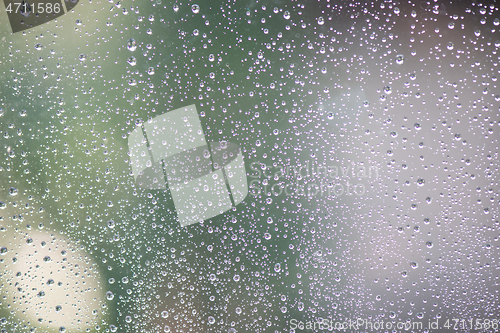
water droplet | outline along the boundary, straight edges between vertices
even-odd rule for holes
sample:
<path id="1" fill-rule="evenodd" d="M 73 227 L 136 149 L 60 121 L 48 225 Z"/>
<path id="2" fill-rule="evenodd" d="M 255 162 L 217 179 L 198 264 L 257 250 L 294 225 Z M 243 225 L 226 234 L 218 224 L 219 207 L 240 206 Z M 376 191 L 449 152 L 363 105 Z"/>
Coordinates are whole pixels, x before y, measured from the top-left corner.
<path id="1" fill-rule="evenodd" d="M 414 261 L 410 262 L 410 264 L 411 268 L 416 269 L 418 267 L 418 263 Z"/>
<path id="2" fill-rule="evenodd" d="M 114 295 L 111 291 L 107 291 L 109 292 L 106 292 L 106 296 L 107 300 L 113 300 L 114 296 Z"/>
<path id="3" fill-rule="evenodd" d="M 127 49 L 132 52 L 136 50 L 137 46 L 136 45 L 136 41 L 132 38 L 127 41 Z"/>
<path id="4" fill-rule="evenodd" d="M 60 312 L 62 310 L 62 306 L 61 305 L 57 305 L 55 308 L 55 309 L 56 312 Z"/>
<path id="5" fill-rule="evenodd" d="M 428 248 L 432 248 L 433 246 L 433 242 L 432 241 L 428 241 L 427 240 L 426 245 Z"/>
<path id="6" fill-rule="evenodd" d="M 174 4 L 173 7 L 174 12 L 178 12 L 179 10 L 179 5 L 178 4 Z"/>
<path id="7" fill-rule="evenodd" d="M 277 273 L 281 271 L 281 265 L 280 263 L 276 263 L 274 267 L 275 272 L 277 272 Z"/>
<path id="8" fill-rule="evenodd" d="M 302 302 L 298 302 L 297 307 L 299 311 L 303 311 L 304 309 L 304 303 Z"/>
<path id="9" fill-rule="evenodd" d="M 391 94 L 392 93 L 392 89 L 390 85 L 386 85 L 384 88 L 384 92 L 387 94 Z"/>
<path id="10" fill-rule="evenodd" d="M 213 316 L 209 316 L 208 319 L 208 323 L 210 324 L 214 324 L 215 322 L 215 318 Z"/>
<path id="11" fill-rule="evenodd" d="M 401 65 L 403 64 L 404 60 L 404 56 L 402 54 L 398 54 L 396 57 L 396 64 Z"/>
<path id="12" fill-rule="evenodd" d="M 283 16 L 286 20 L 290 19 L 291 15 L 290 17 L 290 13 L 289 11 L 285 11 L 283 14 Z"/>
<path id="13" fill-rule="evenodd" d="M 421 187 L 422 186 L 425 184 L 425 180 L 421 178 L 420 177 L 417 181 L 417 185 Z"/>
<path id="14" fill-rule="evenodd" d="M 150 75 L 154 75 L 155 71 L 153 67 L 149 67 L 147 72 L 149 76 Z"/>
<path id="15" fill-rule="evenodd" d="M 81 62 L 85 62 L 87 57 L 85 54 L 81 54 L 79 55 L 79 59 Z"/>
<path id="16" fill-rule="evenodd" d="M 129 58 L 128 56 L 127 62 L 128 62 L 130 66 L 134 66 L 137 65 L 137 61 L 134 56 L 130 56 Z"/>
<path id="17" fill-rule="evenodd" d="M 194 29 L 193 31 L 193 35 L 196 36 L 200 35 L 199 34 L 199 30 L 198 29 Z"/>
<path id="18" fill-rule="evenodd" d="M 115 222 L 113 220 L 109 220 L 107 223 L 107 226 L 112 229 L 113 228 L 115 227 Z"/>
<path id="19" fill-rule="evenodd" d="M 208 58 L 210 62 L 212 62 L 216 59 L 215 58 L 214 54 L 209 54 L 209 58 Z"/>
<path id="20" fill-rule="evenodd" d="M 197 14 L 200 12 L 200 8 L 199 5 L 195 4 L 193 4 L 191 8 L 193 13 L 196 14 Z"/>
<path id="21" fill-rule="evenodd" d="M 8 251 L 9 250 L 5 247 L 0 247 L 0 255 L 5 255 Z"/>
<path id="22" fill-rule="evenodd" d="M 236 282 L 238 282 L 240 280 L 240 276 L 237 274 L 233 276 L 233 280 Z"/>
<path id="23" fill-rule="evenodd" d="M 318 17 L 318 24 L 320 25 L 324 25 L 325 21 L 323 16 L 319 16 L 321 17 Z"/>
<path id="24" fill-rule="evenodd" d="M 167 318 L 168 316 L 168 312 L 164 310 L 164 311 L 161 312 L 162 319 L 163 318 Z"/>
<path id="25" fill-rule="evenodd" d="M 12 196 L 16 196 L 18 193 L 18 189 L 13 187 L 12 186 L 9 190 L 9 194 Z"/>
<path id="26" fill-rule="evenodd" d="M 36 44 L 35 45 L 35 50 L 39 51 L 42 50 L 43 46 L 42 44 L 38 43 Z"/>

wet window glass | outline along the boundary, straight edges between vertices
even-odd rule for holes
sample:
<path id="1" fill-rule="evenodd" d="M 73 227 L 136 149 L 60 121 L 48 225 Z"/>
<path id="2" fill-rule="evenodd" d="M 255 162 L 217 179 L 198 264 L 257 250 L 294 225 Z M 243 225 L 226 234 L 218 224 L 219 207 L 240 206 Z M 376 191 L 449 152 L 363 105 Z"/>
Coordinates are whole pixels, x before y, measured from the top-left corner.
<path id="1" fill-rule="evenodd" d="M 292 0 L 197 1 L 4 0 L 0 7 L 0 320 L 0 332 L 355 332 L 497 331 L 499 327 L 499 169 L 500 91 L 498 87 L 500 34 L 498 3 L 470 1 L 384 1 L 368 2 Z"/>

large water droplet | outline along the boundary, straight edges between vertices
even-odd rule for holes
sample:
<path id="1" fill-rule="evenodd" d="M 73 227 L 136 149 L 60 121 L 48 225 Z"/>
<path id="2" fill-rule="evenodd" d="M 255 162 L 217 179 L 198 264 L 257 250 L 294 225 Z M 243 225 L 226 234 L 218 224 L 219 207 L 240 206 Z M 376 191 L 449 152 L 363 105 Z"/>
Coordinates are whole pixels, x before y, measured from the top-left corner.
<path id="1" fill-rule="evenodd" d="M 132 52 L 136 50 L 137 46 L 136 45 L 136 41 L 132 38 L 127 41 L 127 49 Z"/>
<path id="2" fill-rule="evenodd" d="M 128 64 L 132 65 L 130 66 L 135 66 L 137 63 L 136 58 L 134 56 L 130 56 L 127 60 Z"/>

